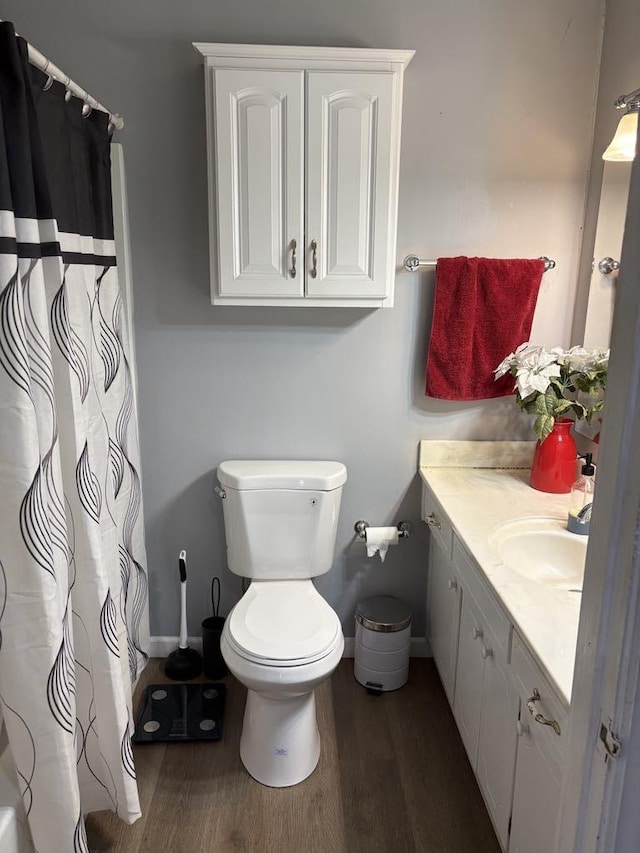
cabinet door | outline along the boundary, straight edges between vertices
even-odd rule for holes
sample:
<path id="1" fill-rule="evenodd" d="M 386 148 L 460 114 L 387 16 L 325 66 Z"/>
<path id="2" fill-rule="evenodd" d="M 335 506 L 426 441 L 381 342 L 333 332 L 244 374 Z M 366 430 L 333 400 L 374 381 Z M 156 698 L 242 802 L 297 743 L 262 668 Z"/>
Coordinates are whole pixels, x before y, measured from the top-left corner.
<path id="1" fill-rule="evenodd" d="M 518 716 L 519 698 L 502 665 L 493 653 L 485 659 L 481 717 L 478 749 L 477 776 L 498 837 L 503 849 L 507 849 L 509 825 L 512 804 L 517 742 L 516 723 Z M 485 648 L 490 646 L 485 638 Z"/>
<path id="2" fill-rule="evenodd" d="M 476 770 L 482 704 L 484 661 L 481 654 L 483 637 L 480 617 L 471 597 L 465 589 L 462 595 L 462 602 L 454 703 L 453 708 L 456 721 L 472 767 Z"/>
<path id="3" fill-rule="evenodd" d="M 312 298 L 384 297 L 389 291 L 389 267 L 394 247 L 396 189 L 391 180 L 396 165 L 399 116 L 394 116 L 394 88 L 398 84 L 392 72 L 356 73 L 312 71 L 307 74 L 307 220 L 306 239 L 307 295 Z M 314 259 L 313 240 L 316 246 Z"/>
<path id="4" fill-rule="evenodd" d="M 304 297 L 303 203 L 304 151 L 303 93 L 305 72 L 243 69 L 223 69 L 215 71 L 215 148 L 217 191 L 218 294 L 229 297 Z M 293 259 L 295 241 L 296 256 L 295 273 Z"/>
<path id="5" fill-rule="evenodd" d="M 535 722 L 527 720 L 523 717 L 518 742 L 511 831 L 509 853 L 537 853 L 554 850 L 555 831 L 558 819 L 561 793 L 559 775 L 546 755 L 545 746 L 542 742 L 542 731 Z"/>
<path id="6" fill-rule="evenodd" d="M 428 589 L 427 594 L 427 632 L 436 665 L 449 702 L 453 705 L 460 611 L 460 591 L 455 574 L 449 561 L 445 556 L 441 546 L 432 540 L 430 548 Z"/>

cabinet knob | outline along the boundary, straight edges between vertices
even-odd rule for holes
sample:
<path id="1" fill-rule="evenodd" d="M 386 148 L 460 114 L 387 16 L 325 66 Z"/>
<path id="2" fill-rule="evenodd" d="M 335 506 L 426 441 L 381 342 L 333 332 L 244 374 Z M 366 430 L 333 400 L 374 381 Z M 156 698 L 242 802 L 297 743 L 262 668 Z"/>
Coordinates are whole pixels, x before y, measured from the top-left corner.
<path id="1" fill-rule="evenodd" d="M 291 277 L 295 279 L 297 273 L 296 269 L 297 255 L 297 242 L 294 238 L 290 243 L 292 255 L 292 265 L 289 271 Z"/>
<path id="2" fill-rule="evenodd" d="M 458 586 L 457 581 L 454 579 L 450 579 L 447 584 L 448 589 L 451 590 L 456 590 Z"/>
<path id="3" fill-rule="evenodd" d="M 311 277 L 315 279 L 317 276 L 317 240 L 313 239 L 310 244 L 312 255 L 312 267 L 310 271 Z"/>
<path id="4" fill-rule="evenodd" d="M 534 720 L 542 725 L 550 726 L 559 737 L 561 734 L 561 728 L 557 721 L 545 718 L 542 714 L 536 711 L 536 703 L 542 699 L 537 688 L 534 688 L 532 695 L 527 701 L 527 707 Z"/>
<path id="5" fill-rule="evenodd" d="M 598 264 L 598 268 L 599 272 L 603 275 L 609 275 L 614 272 L 620 270 L 620 261 L 608 256 L 601 259 Z"/>
<path id="6" fill-rule="evenodd" d="M 430 513 L 425 519 L 425 521 L 429 527 L 434 528 L 439 530 L 442 526 L 440 522 L 436 519 L 434 513 Z"/>
<path id="7" fill-rule="evenodd" d="M 516 724 L 516 728 L 517 736 L 521 737 L 529 733 L 530 730 L 528 725 L 520 720 L 518 720 Z"/>
<path id="8" fill-rule="evenodd" d="M 478 627 L 474 627 L 472 631 L 472 638 L 475 640 L 483 637 L 483 632 L 482 628 Z"/>
<path id="9" fill-rule="evenodd" d="M 481 655 L 484 660 L 493 656 L 493 650 L 483 644 L 481 652 Z"/>

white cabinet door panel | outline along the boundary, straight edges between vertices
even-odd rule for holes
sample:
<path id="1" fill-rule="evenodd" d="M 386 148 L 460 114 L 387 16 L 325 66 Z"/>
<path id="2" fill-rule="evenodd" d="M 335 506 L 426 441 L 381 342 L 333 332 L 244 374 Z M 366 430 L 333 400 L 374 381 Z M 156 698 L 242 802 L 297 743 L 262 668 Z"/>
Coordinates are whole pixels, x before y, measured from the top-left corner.
<path id="1" fill-rule="evenodd" d="M 477 776 L 497 834 L 503 849 L 507 849 L 509 825 L 512 804 L 517 742 L 515 722 L 518 716 L 519 698 L 502 665 L 493 654 L 485 660 L 482 702 L 482 709 L 478 749 Z"/>
<path id="2" fill-rule="evenodd" d="M 460 612 L 460 592 L 455 573 L 450 563 L 446 558 L 440 544 L 432 539 L 429 562 L 429 577 L 427 599 L 427 626 L 428 636 L 436 665 L 449 702 L 453 706 Z"/>
<path id="3" fill-rule="evenodd" d="M 462 594 L 462 602 L 454 704 L 453 708 L 456 721 L 472 767 L 476 770 L 482 706 L 484 663 L 481 653 L 482 649 L 482 625 L 479 614 L 474 605 L 470 596 L 465 589 Z"/>
<path id="4" fill-rule="evenodd" d="M 393 73 L 372 73 L 318 72 L 308 72 L 307 89 L 307 296 L 312 297 L 384 297 L 388 291 L 387 270 L 391 221 L 390 203 L 394 90 L 396 78 Z M 312 240 L 317 244 L 317 264 L 313 263 Z"/>
<path id="5" fill-rule="evenodd" d="M 261 296 L 304 297 L 303 271 L 300 267 L 304 234 L 303 226 L 304 132 L 303 110 L 304 72 L 242 69 L 220 69 L 215 74 L 216 157 L 219 272 L 219 293 L 223 296 Z M 297 252 L 296 275 L 292 275 L 294 240 Z"/>
<path id="6" fill-rule="evenodd" d="M 541 732 L 537 723 L 523 716 L 522 721 L 526 729 L 518 741 L 518 747 L 509 853 L 537 853 L 554 850 L 555 832 L 559 814 L 561 792 L 559 778 L 541 740 Z"/>

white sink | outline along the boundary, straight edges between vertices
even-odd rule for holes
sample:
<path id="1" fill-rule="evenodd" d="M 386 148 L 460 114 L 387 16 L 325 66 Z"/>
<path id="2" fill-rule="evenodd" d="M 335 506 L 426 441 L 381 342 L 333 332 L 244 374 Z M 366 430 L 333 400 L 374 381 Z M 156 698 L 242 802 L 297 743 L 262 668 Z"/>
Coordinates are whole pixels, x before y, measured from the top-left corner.
<path id="1" fill-rule="evenodd" d="M 497 552 L 501 561 L 512 571 L 530 580 L 555 589 L 580 591 L 582 587 L 588 537 L 567 532 L 564 524 L 557 519 L 541 517 L 529 517 L 506 523 L 494 529 L 489 536 L 489 542 Z"/>

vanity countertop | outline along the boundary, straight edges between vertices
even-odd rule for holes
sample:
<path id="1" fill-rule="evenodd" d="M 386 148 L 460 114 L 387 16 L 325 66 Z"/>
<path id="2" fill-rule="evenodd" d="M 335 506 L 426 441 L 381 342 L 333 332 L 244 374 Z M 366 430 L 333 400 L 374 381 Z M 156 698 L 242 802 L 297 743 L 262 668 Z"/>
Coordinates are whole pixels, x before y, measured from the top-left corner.
<path id="1" fill-rule="evenodd" d="M 449 467 L 438 460 L 434 468 L 426 463 L 425 454 L 421 452 L 420 476 L 430 488 L 449 518 L 458 537 L 484 573 L 519 634 L 525 642 L 563 701 L 568 705 L 570 701 L 582 594 L 547 587 L 516 574 L 501 562 L 489 542 L 489 532 L 498 525 L 525 517 L 552 517 L 565 525 L 569 504 L 569 494 L 555 495 L 537 491 L 528 486 L 529 468 Z"/>

